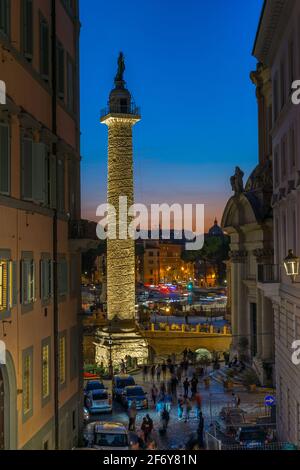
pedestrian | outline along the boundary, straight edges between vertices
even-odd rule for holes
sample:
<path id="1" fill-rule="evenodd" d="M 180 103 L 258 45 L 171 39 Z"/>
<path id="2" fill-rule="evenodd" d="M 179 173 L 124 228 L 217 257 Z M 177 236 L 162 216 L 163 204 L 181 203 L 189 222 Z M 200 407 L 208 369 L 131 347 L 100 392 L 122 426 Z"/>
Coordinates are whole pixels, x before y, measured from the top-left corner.
<path id="1" fill-rule="evenodd" d="M 164 401 L 164 399 L 166 394 L 166 387 L 165 382 L 162 382 L 160 386 L 160 395 Z"/>
<path id="2" fill-rule="evenodd" d="M 178 380 L 176 375 L 174 373 L 171 378 L 171 393 L 173 401 L 176 400 L 177 396 L 177 392 Z"/>
<path id="3" fill-rule="evenodd" d="M 161 370 L 162 370 L 160 365 L 159 363 L 156 367 L 156 372 L 157 382 L 160 383 Z"/>
<path id="4" fill-rule="evenodd" d="M 184 393 L 184 398 L 187 398 L 188 396 L 189 388 L 190 384 L 188 378 L 186 377 L 183 383 Z"/>
<path id="5" fill-rule="evenodd" d="M 156 368 L 154 364 L 153 364 L 151 368 L 151 378 L 153 384 L 154 382 L 155 374 L 155 370 Z"/>
<path id="6" fill-rule="evenodd" d="M 192 399 L 193 399 L 197 392 L 198 380 L 195 375 L 194 373 L 192 380 L 191 381 L 191 395 Z"/>
<path id="7" fill-rule="evenodd" d="M 178 419 L 181 420 L 182 420 L 184 407 L 184 400 L 182 396 L 181 394 L 178 400 L 178 409 L 177 407 L 178 413 Z"/>
<path id="8" fill-rule="evenodd" d="M 144 365 L 143 370 L 143 380 L 144 382 L 148 381 L 148 366 L 146 365 Z"/>
<path id="9" fill-rule="evenodd" d="M 162 368 L 161 366 L 163 376 L 163 380 L 166 381 L 167 366 L 164 360 L 162 366 Z"/>
<path id="10" fill-rule="evenodd" d="M 144 417 L 142 422 L 141 429 L 144 438 L 144 442 L 147 443 L 149 435 L 150 435 L 151 431 L 150 425 L 147 419 L 147 417 Z"/>
<path id="11" fill-rule="evenodd" d="M 235 404 L 236 408 L 239 408 L 241 401 L 241 400 L 239 395 L 236 395 L 235 398 Z"/>
<path id="12" fill-rule="evenodd" d="M 202 397 L 200 393 L 198 391 L 195 396 L 196 408 L 197 412 L 197 416 L 199 419 L 201 411 L 202 407 Z"/>
<path id="13" fill-rule="evenodd" d="M 185 422 L 188 422 L 190 418 L 190 413 L 192 409 L 192 406 L 190 400 L 187 398 L 186 397 L 185 404 Z"/>
<path id="14" fill-rule="evenodd" d="M 128 427 L 129 431 L 135 431 L 135 427 L 137 412 L 136 404 L 135 400 L 133 400 L 128 410 L 129 422 L 129 423 Z"/>
<path id="15" fill-rule="evenodd" d="M 123 358 L 121 361 L 121 373 L 124 374 L 126 373 L 126 364 Z"/>
<path id="16" fill-rule="evenodd" d="M 154 384 L 151 390 L 151 394 L 154 407 L 155 409 L 158 394 L 158 390 L 156 386 L 154 385 L 156 384 Z"/>
<path id="17" fill-rule="evenodd" d="M 166 406 L 164 406 L 164 407 L 161 414 L 161 418 L 162 426 L 161 433 L 164 434 L 166 433 L 170 418 L 170 416 Z"/>
<path id="18" fill-rule="evenodd" d="M 182 377 L 182 368 L 180 364 L 177 368 L 176 374 L 177 376 L 178 381 L 180 384 Z"/>
<path id="19" fill-rule="evenodd" d="M 197 431 L 198 443 L 200 448 L 203 448 L 204 446 L 203 436 L 204 428 L 204 420 L 202 412 L 200 412 L 199 417 L 199 421 Z"/>

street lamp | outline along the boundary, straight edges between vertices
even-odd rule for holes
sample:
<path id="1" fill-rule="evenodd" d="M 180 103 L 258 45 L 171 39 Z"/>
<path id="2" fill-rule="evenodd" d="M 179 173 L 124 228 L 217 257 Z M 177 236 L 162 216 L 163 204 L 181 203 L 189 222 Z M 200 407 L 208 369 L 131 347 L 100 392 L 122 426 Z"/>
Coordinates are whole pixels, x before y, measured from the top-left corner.
<path id="1" fill-rule="evenodd" d="M 113 370 L 112 353 L 112 347 L 113 341 L 111 336 L 110 334 L 108 338 L 109 352 L 109 374 L 112 380 L 113 376 Z"/>
<path id="2" fill-rule="evenodd" d="M 299 274 L 300 258 L 294 255 L 293 250 L 289 249 L 288 255 L 284 260 L 284 266 L 286 273 L 288 277 L 291 277 L 293 283 L 296 283 L 296 278 Z"/>

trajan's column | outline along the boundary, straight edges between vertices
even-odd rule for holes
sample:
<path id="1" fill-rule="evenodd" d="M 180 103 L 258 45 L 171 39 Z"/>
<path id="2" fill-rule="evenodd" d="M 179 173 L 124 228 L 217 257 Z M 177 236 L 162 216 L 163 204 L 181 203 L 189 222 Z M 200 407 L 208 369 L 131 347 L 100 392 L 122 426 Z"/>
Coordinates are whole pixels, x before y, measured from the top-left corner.
<path id="1" fill-rule="evenodd" d="M 121 214 L 119 209 L 120 199 L 126 202 L 128 209 L 134 202 L 133 154 L 132 137 L 132 128 L 141 118 L 138 108 L 133 104 L 130 93 L 125 87 L 125 82 L 123 78 L 125 67 L 123 54 L 120 53 L 118 61 L 118 70 L 115 79 L 115 88 L 111 91 L 107 108 L 102 112 L 101 123 L 108 126 L 108 191 L 107 195 L 108 203 L 114 208 L 108 211 L 108 228 L 114 233 L 113 220 L 116 220 L 116 238 L 107 237 L 107 303 L 108 327 L 99 334 L 100 343 L 96 351 L 97 362 L 107 363 L 109 359 L 109 352 L 107 346 L 108 337 L 111 337 L 112 362 L 116 365 L 127 356 L 139 358 L 139 360 L 147 358 L 147 345 L 139 332 L 135 322 L 135 241 L 127 234 L 127 227 L 130 222 L 127 213 L 126 204 Z"/>

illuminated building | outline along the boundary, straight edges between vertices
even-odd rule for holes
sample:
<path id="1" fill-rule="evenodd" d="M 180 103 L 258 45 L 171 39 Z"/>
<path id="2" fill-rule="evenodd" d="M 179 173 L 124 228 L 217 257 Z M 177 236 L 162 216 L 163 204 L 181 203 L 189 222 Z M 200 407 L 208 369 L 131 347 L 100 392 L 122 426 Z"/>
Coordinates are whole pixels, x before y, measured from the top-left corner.
<path id="1" fill-rule="evenodd" d="M 135 241 L 126 235 L 128 239 L 122 239 L 122 234 L 118 231 L 116 239 L 107 238 L 107 316 L 109 324 L 107 330 L 99 333 L 100 342 L 96 350 L 96 362 L 107 364 L 109 360 L 109 348 L 107 348 L 107 340 L 109 333 L 112 337 L 112 359 L 114 364 L 120 364 L 121 359 L 129 356 L 137 358 L 141 361 L 147 357 L 147 347 L 145 342 L 139 334 L 135 320 Z M 126 196 L 128 207 L 132 205 L 134 201 L 133 168 L 132 127 L 140 120 L 139 110 L 132 101 L 130 92 L 125 88 L 123 77 L 125 67 L 123 54 L 119 53 L 118 70 L 115 80 L 115 87 L 110 94 L 108 106 L 102 113 L 101 122 L 108 126 L 108 191 L 107 196 L 108 202 L 116 211 L 117 220 L 119 220 L 119 198 Z M 110 224 L 112 214 L 109 209 L 108 218 Z M 127 228 L 129 219 L 125 223 Z"/>
<path id="2" fill-rule="evenodd" d="M 69 221 L 77 221 L 80 217 L 79 76 L 79 22 L 77 1 L 25 0 L 14 1 L 0 0 L 0 36 L 1 78 L 6 84 L 6 104 L 0 104 L 0 339 L 6 346 L 6 364 L 0 364 L 0 449 L 69 449 L 77 445 L 80 432 L 82 388 L 80 377 L 80 327 L 79 323 L 80 301 L 80 253 L 72 249 L 69 234 Z"/>

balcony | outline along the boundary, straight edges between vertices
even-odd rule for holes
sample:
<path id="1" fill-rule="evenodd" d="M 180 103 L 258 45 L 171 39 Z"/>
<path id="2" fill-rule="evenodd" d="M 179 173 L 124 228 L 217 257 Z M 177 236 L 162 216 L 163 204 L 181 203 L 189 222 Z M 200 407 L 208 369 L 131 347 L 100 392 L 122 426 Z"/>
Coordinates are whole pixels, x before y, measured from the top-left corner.
<path id="1" fill-rule="evenodd" d="M 257 267 L 257 287 L 263 291 L 265 296 L 269 298 L 273 301 L 277 301 L 279 297 L 280 281 L 280 266 L 273 264 L 258 264 Z"/>
<path id="2" fill-rule="evenodd" d="M 108 115 L 109 114 L 123 114 L 135 116 L 140 116 L 140 108 L 136 106 L 134 102 L 132 102 L 128 104 L 126 103 L 120 103 L 112 104 L 106 107 L 101 110 L 101 118 Z"/>
<path id="3" fill-rule="evenodd" d="M 257 281 L 260 283 L 276 283 L 280 282 L 280 272 L 279 265 L 269 264 L 258 264 L 257 269 Z"/>

